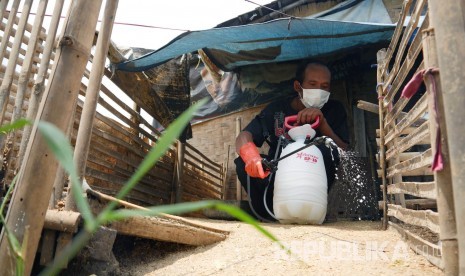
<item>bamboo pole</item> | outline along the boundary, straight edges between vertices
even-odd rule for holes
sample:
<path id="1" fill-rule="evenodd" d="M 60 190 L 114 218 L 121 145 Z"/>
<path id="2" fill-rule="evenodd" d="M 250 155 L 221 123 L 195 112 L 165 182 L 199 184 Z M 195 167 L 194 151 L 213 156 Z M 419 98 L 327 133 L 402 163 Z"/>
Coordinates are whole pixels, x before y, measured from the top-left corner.
<path id="1" fill-rule="evenodd" d="M 4 117 L 8 103 L 10 92 L 11 87 L 13 82 L 13 78 L 17 64 L 17 60 L 19 55 L 19 49 L 21 48 L 22 40 L 29 15 L 32 3 L 33 0 L 26 0 L 23 6 L 21 17 L 18 25 L 16 34 L 14 40 L 13 47 L 10 54 L 7 67 L 5 72 L 3 81 L 0 87 L 0 125 L 4 124 L 3 123 Z"/>
<path id="2" fill-rule="evenodd" d="M 14 108 L 11 121 L 15 121 L 21 118 L 24 99 L 26 92 L 29 88 L 28 85 L 31 73 L 31 68 L 34 62 L 33 59 L 35 55 L 35 50 L 37 45 L 39 41 L 41 28 L 43 21 L 48 2 L 48 0 L 40 0 L 30 37 L 29 42 L 24 60 L 19 77 L 18 81 L 17 90 L 15 101 Z M 12 132 L 11 137 L 14 144 L 16 140 L 17 132 Z M 17 160 L 18 167 L 21 161 L 22 160 Z"/>
<path id="3" fill-rule="evenodd" d="M 427 51 L 429 65 L 425 62 L 426 68 L 439 65 L 440 75 L 433 75 L 438 88 L 436 97 L 440 128 L 442 137 L 441 145 L 445 164 L 443 171 L 437 173 L 438 206 L 439 210 L 443 209 L 445 216 L 440 216 L 441 230 L 440 238 L 447 250 L 443 256 L 445 263 L 445 272 L 449 275 L 465 275 L 465 205 L 463 201 L 465 197 L 465 160 L 464 137 L 465 127 L 463 123 L 465 99 L 463 92 L 464 87 L 463 80 L 465 76 L 465 67 L 463 63 L 465 56 L 465 31 L 464 27 L 465 19 L 463 13 L 464 5 L 463 1 L 440 3 L 436 1 L 429 1 L 429 11 L 434 32 L 428 31 L 424 44 Z M 428 89 L 433 84 L 428 81 Z"/>
<path id="4" fill-rule="evenodd" d="M 0 20 L 1 22 L 3 19 L 4 15 L 4 13 L 8 4 L 9 1 L 7 0 L 1 0 L 0 3 L 0 17 L 2 20 Z"/>
<path id="5" fill-rule="evenodd" d="M 29 100 L 29 104 L 26 117 L 30 121 L 34 120 L 37 113 L 38 107 L 43 95 L 45 81 L 47 77 L 47 73 L 53 49 L 54 49 L 56 35 L 60 18 L 64 3 L 64 0 L 56 0 L 50 24 L 49 31 L 45 44 L 45 47 L 35 82 L 34 81 L 33 91 Z M 26 125 L 23 130 L 22 137 L 18 154 L 18 158 L 19 162 L 22 162 L 26 147 L 30 137 L 32 126 Z"/>
<path id="6" fill-rule="evenodd" d="M 440 235 L 443 267 L 446 275 L 458 275 L 458 257 L 457 228 L 455 218 L 455 213 L 451 174 L 450 166 L 446 165 L 441 171 L 434 172 L 434 178 L 436 183 L 437 195 L 437 201 L 439 217 Z M 430 118 L 430 127 L 431 147 L 434 154 L 438 149 L 436 147 L 437 131 L 438 127 L 441 131 L 442 135 L 446 135 L 446 125 L 443 119 L 439 114 L 444 114 L 444 107 L 438 96 L 442 93 L 441 88 L 440 78 L 436 71 L 433 75 L 425 77 L 425 82 L 427 87 L 428 107 Z M 423 32 L 423 52 L 425 68 L 438 68 L 436 44 L 435 40 L 434 29 L 430 29 Z M 447 162 L 449 153 L 447 144 L 443 138 L 441 144 L 441 150 L 443 157 Z M 438 126 L 434 114 L 439 117 Z M 436 88 L 436 95 L 434 92 Z"/>
<path id="7" fill-rule="evenodd" d="M 0 59 L 2 62 L 5 57 L 6 50 L 12 31 L 15 20 L 14 20 L 16 16 L 20 2 L 22 0 L 14 0 L 14 1 L 10 9 L 9 15 L 7 20 L 7 24 L 5 27 L 1 41 L 0 48 Z M 1 7 L 6 10 L 7 3 L 5 3 L 5 5 Z M 3 19 L 4 16 L 2 11 L 1 18 Z M 9 2 L 7 1 L 2 1 L 2 5 L 3 3 L 4 2 Z"/>
<path id="8" fill-rule="evenodd" d="M 48 86 L 38 112 L 37 118 L 42 121 L 47 121 L 55 125 L 62 130 L 66 129 L 72 118 L 72 112 L 76 104 L 82 77 L 90 54 L 90 50 L 101 4 L 101 0 L 87 1 L 72 1 L 69 14 L 64 26 L 64 33 L 62 37 Z M 42 136 L 38 134 L 36 123 L 31 133 L 31 138 L 25 153 L 25 160 L 22 165 L 16 187 L 8 211 L 6 225 L 22 244 L 24 237 L 25 227 L 29 226 L 29 237 L 26 249 L 25 262 L 25 274 L 30 275 L 44 221 L 44 219 L 58 166 L 57 162 Z M 6 237 L 3 232 L 0 241 L 0 266 L 7 275 L 14 275 L 15 268 L 13 264 L 12 254 Z"/>
<path id="9" fill-rule="evenodd" d="M 74 162 L 77 167 L 79 180 L 81 184 L 85 175 L 86 163 L 90 145 L 93 124 L 97 106 L 102 79 L 104 72 L 106 59 L 110 41 L 110 38 L 117 9 L 118 4 L 118 0 L 111 1 L 107 1 L 105 6 L 103 18 L 98 37 L 96 47 L 96 51 L 92 63 L 92 70 L 89 79 L 89 84 L 86 91 L 85 101 L 81 115 L 80 124 L 78 131 L 74 154 Z M 76 210 L 76 205 L 72 191 L 70 189 L 66 199 L 65 210 Z"/>
<path id="10" fill-rule="evenodd" d="M 380 165 L 382 173 L 381 175 L 383 188 L 383 229 L 386 230 L 388 225 L 387 204 L 387 188 L 386 169 L 385 146 L 384 137 L 385 139 L 384 115 L 383 106 L 384 96 L 382 83 L 384 78 L 383 74 L 384 68 L 386 66 L 385 57 L 387 52 L 383 49 L 377 52 L 377 62 L 378 66 L 377 75 L 377 90 L 379 102 L 379 114 L 380 136 L 380 145 L 379 149 L 380 155 Z"/>

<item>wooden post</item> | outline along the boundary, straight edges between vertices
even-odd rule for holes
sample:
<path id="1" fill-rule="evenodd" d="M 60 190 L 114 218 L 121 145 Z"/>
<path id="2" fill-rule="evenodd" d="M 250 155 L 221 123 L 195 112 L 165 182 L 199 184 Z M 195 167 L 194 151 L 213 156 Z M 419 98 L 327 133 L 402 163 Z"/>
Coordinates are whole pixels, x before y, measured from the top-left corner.
<path id="1" fill-rule="evenodd" d="M 464 91 L 465 67 L 464 61 L 465 56 L 465 17 L 464 19 L 465 1 L 428 1 L 431 21 L 435 31 L 437 55 L 438 59 L 442 92 L 438 97 L 439 102 L 442 100 L 444 108 L 444 113 L 440 113 L 445 123 L 445 137 L 449 150 L 449 162 L 446 166 L 450 165 L 454 203 L 455 215 L 459 253 L 459 274 L 465 274 L 465 205 L 464 201 L 465 195 L 465 146 L 465 124 L 462 122 L 465 117 L 465 95 Z"/>
<path id="2" fill-rule="evenodd" d="M 242 186 L 238 178 L 236 176 L 236 199 L 237 201 L 241 201 L 242 199 Z M 241 124 L 241 117 L 237 117 L 236 120 L 236 137 L 239 135 L 242 129 Z M 237 153 L 237 148 L 236 151 Z"/>
<path id="3" fill-rule="evenodd" d="M 11 52 L 9 56 L 8 64 L 5 72 L 3 81 L 0 87 L 0 125 L 4 124 L 3 123 L 4 117 L 7 107 L 9 99 L 10 91 L 12 85 L 20 49 L 21 49 L 22 39 L 24 34 L 32 3 L 32 0 L 26 0 L 23 7 L 21 16 L 15 36 L 13 46 Z"/>
<path id="4" fill-rule="evenodd" d="M 383 193 L 383 222 L 382 226 L 385 231 L 388 225 L 387 206 L 387 186 L 386 171 L 385 148 L 385 144 L 384 140 L 385 136 L 384 129 L 384 113 L 383 109 L 384 105 L 384 93 L 382 84 L 384 79 L 383 72 L 386 65 L 385 62 L 386 51 L 383 49 L 377 52 L 377 62 L 378 66 L 377 71 L 377 90 L 379 102 L 379 115 L 380 137 L 380 143 L 379 147 L 380 157 L 380 164 L 382 181 Z"/>
<path id="5" fill-rule="evenodd" d="M 71 2 L 70 11 L 64 26 L 64 32 L 56 58 L 48 86 L 46 90 L 38 112 L 37 118 L 42 121 L 46 121 L 54 124 L 60 129 L 65 131 L 73 115 L 72 112 L 76 104 L 82 78 L 89 56 L 96 25 L 101 4 L 101 0 L 87 1 L 80 0 Z M 57 162 L 42 136 L 38 132 L 36 123 L 31 133 L 31 138 L 25 153 L 25 158 L 20 171 L 17 185 L 11 201 L 6 220 L 6 225 L 22 244 L 26 225 L 29 226 L 29 237 L 26 250 L 25 263 L 25 275 L 30 275 L 44 221 L 54 180 L 58 166 Z M 3 231 L 0 241 L 0 266 L 5 274 L 10 275 L 14 274 L 15 268 L 7 238 Z"/>
<path id="6" fill-rule="evenodd" d="M 74 155 L 74 162 L 77 166 L 79 181 L 80 179 L 81 185 L 85 175 L 85 171 L 90 144 L 92 131 L 102 79 L 105 68 L 105 63 L 108 51 L 110 38 L 113 26 L 115 16 L 118 4 L 118 0 L 106 1 L 103 19 L 98 36 L 96 47 L 96 51 L 93 60 L 91 73 L 89 79 L 89 84 L 86 91 L 85 100 L 83 108 L 76 140 Z M 73 194 L 70 188 L 66 199 L 65 210 L 77 210 Z"/>
<path id="7" fill-rule="evenodd" d="M 64 3 L 64 0 L 56 0 L 54 9 L 49 28 L 41 61 L 34 85 L 32 94 L 29 100 L 29 104 L 26 117 L 30 121 L 34 120 L 37 113 L 39 103 L 41 100 L 43 94 L 46 77 L 52 52 L 54 48 L 56 35 L 60 18 Z M 18 155 L 18 162 L 22 162 L 26 148 L 30 135 L 32 127 L 28 125 L 23 128 L 23 132 L 19 150 Z"/>
<path id="8" fill-rule="evenodd" d="M 457 230 L 456 226 L 451 174 L 449 162 L 449 157 L 448 146 L 444 139 L 441 139 L 441 150 L 446 163 L 444 167 L 441 171 L 434 172 L 434 177 L 436 184 L 441 246 L 444 270 L 446 275 L 458 275 L 458 259 Z M 438 95 L 442 94 L 440 79 L 438 74 L 434 72 L 434 75 L 424 77 L 427 88 L 429 121 L 430 121 L 430 128 L 431 146 L 433 150 L 433 155 L 436 150 L 437 127 L 439 127 L 443 136 L 447 136 L 444 119 L 440 114 L 444 114 L 444 106 Z M 438 68 L 435 38 L 433 29 L 423 31 L 423 52 L 425 68 Z M 437 111 L 439 120 L 439 126 L 436 125 L 435 115 Z"/>

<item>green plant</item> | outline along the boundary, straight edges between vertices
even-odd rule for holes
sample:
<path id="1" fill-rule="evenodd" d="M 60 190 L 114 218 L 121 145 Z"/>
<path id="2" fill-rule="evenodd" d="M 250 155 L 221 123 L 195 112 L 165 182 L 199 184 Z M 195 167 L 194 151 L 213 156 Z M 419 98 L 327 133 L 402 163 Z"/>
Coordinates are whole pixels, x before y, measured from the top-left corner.
<path id="1" fill-rule="evenodd" d="M 87 202 L 83 195 L 84 193 L 80 184 L 76 168 L 73 162 L 73 150 L 66 136 L 52 124 L 45 122 L 38 122 L 38 129 L 45 139 L 48 145 L 62 166 L 70 176 L 71 183 L 71 187 L 76 203 L 84 221 L 84 227 L 75 237 L 70 245 L 64 249 L 63 253 L 54 260 L 53 264 L 44 270 L 40 275 L 54 275 L 58 273 L 64 262 L 72 258 L 84 247 L 91 237 L 94 232 L 101 226 L 109 223 L 113 221 L 125 219 L 136 216 L 156 216 L 163 213 L 178 214 L 194 211 L 207 208 L 212 208 L 227 212 L 238 219 L 250 224 L 267 237 L 278 243 L 281 248 L 286 249 L 284 245 L 274 236 L 269 232 L 258 224 L 258 222 L 239 208 L 222 203 L 218 201 L 203 201 L 151 207 L 145 210 L 116 209 L 118 203 L 114 202 L 109 203 L 103 211 L 96 216 L 93 215 Z M 192 117 L 195 110 L 201 106 L 205 101 L 200 101 L 192 106 L 170 125 L 151 150 L 133 175 L 118 193 L 116 198 L 121 199 L 129 193 L 146 173 L 153 167 L 180 134 Z M 16 239 L 13 235 L 10 245 L 17 254 L 17 271 L 23 271 L 24 261 L 21 254 L 21 247 Z M 22 120 L 0 130 L 8 131 L 23 126 L 29 122 Z"/>

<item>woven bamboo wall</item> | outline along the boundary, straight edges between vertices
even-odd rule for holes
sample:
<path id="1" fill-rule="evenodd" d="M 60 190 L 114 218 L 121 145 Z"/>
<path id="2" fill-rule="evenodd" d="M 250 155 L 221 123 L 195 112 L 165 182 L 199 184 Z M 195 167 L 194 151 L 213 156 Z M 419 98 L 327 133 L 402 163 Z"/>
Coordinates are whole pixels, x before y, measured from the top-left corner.
<path id="1" fill-rule="evenodd" d="M 235 146 L 235 139 L 237 135 L 236 129 L 240 124 L 240 129 L 242 129 L 264 108 L 264 104 L 250 109 L 230 114 L 211 120 L 192 125 L 193 137 L 189 142 L 191 145 L 200 150 L 207 156 L 217 163 L 224 163 L 228 169 L 226 173 L 225 190 L 225 199 L 236 199 L 236 177 L 234 160 L 237 156 Z M 261 150 L 265 153 L 267 150 L 264 145 Z"/>

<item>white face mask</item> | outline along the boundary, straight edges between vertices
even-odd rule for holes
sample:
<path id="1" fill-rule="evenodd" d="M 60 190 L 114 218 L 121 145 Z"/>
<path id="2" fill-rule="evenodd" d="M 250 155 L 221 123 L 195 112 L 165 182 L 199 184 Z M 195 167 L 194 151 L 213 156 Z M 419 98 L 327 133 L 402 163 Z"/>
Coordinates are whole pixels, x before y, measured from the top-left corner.
<path id="1" fill-rule="evenodd" d="M 321 89 L 303 89 L 302 87 L 303 92 L 303 96 L 301 99 L 302 102 L 306 108 L 311 108 L 309 107 L 321 109 L 324 105 L 328 101 L 330 94 L 329 92 Z"/>

